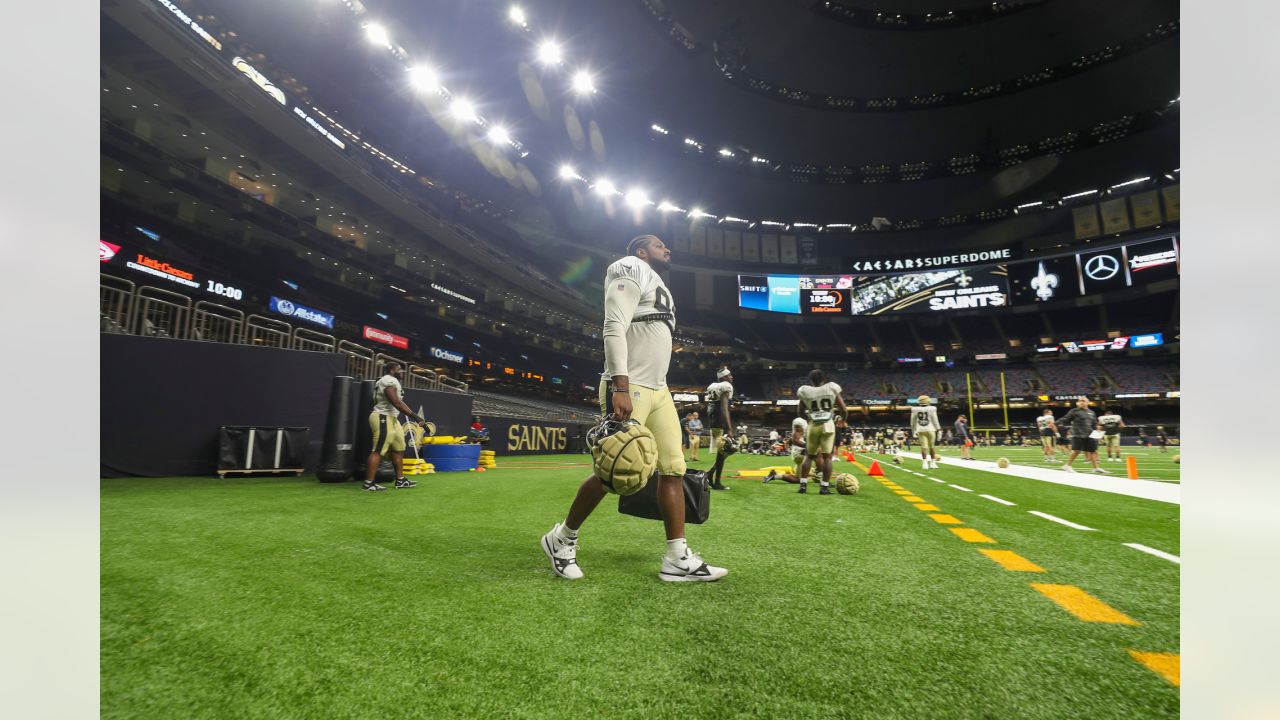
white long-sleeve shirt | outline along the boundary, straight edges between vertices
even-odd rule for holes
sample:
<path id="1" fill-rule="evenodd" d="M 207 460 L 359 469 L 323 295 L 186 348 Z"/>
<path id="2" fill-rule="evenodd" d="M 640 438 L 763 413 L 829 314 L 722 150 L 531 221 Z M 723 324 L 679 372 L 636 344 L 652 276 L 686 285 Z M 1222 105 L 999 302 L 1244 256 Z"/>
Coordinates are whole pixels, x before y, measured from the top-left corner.
<path id="1" fill-rule="evenodd" d="M 672 335 L 675 325 L 675 309 L 670 293 L 662 280 L 650 266 L 636 256 L 626 256 L 607 267 L 604 288 L 605 303 L 603 329 L 605 360 L 604 374 L 609 378 L 620 375 L 627 376 L 630 384 L 655 389 L 664 388 L 672 354 Z M 671 316 L 667 320 L 634 322 L 636 318 L 667 313 Z"/>

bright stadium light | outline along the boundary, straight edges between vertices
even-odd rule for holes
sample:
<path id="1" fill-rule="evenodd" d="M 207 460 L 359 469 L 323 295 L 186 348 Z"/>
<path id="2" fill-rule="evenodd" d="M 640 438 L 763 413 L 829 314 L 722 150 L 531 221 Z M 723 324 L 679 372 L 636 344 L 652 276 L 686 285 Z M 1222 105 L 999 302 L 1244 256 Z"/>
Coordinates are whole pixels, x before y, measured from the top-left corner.
<path id="1" fill-rule="evenodd" d="M 466 120 L 474 122 L 476 121 L 475 107 L 470 101 L 465 98 L 458 98 L 454 100 L 449 109 L 450 114 L 455 118 L 459 120 Z"/>
<path id="2" fill-rule="evenodd" d="M 683 209 L 664 199 L 658 206 L 657 209 L 662 212 L 668 212 L 672 211 L 681 212 L 685 212 Z"/>
<path id="3" fill-rule="evenodd" d="M 1063 197 L 1062 200 L 1069 200 L 1073 199 L 1087 196 L 1096 194 L 1100 191 L 1094 189 L 1071 194 Z"/>
<path id="4" fill-rule="evenodd" d="M 596 90 L 593 77 L 590 72 L 586 70 L 580 70 L 573 75 L 571 82 L 571 86 L 574 91 L 581 95 L 593 94 Z"/>
<path id="5" fill-rule="evenodd" d="M 555 65 L 563 62 L 563 51 L 560 45 L 553 40 L 546 40 L 539 44 L 536 53 L 536 57 L 539 62 L 546 65 Z"/>
<path id="6" fill-rule="evenodd" d="M 784 227 L 786 226 L 786 223 L 770 220 L 763 220 L 760 224 L 765 226 Z"/>
<path id="7" fill-rule="evenodd" d="M 718 218 L 715 215 L 705 212 L 701 209 L 696 207 L 687 214 L 691 217 L 696 219 L 699 218 Z"/>
<path id="8" fill-rule="evenodd" d="M 366 37 L 369 41 L 375 44 L 386 47 L 391 47 L 391 40 L 387 31 L 382 25 L 375 23 L 370 23 L 365 26 Z"/>
<path id="9" fill-rule="evenodd" d="M 635 209 L 639 209 L 645 206 L 652 204 L 647 195 L 644 191 L 638 188 L 634 188 L 627 193 L 625 198 L 627 205 Z"/>
<path id="10" fill-rule="evenodd" d="M 1112 190 L 1123 187 L 1142 183 L 1150 180 L 1150 177 L 1140 177 L 1111 186 L 1110 189 Z"/>
<path id="11" fill-rule="evenodd" d="M 1035 202 L 1025 203 L 1017 206 L 1016 209 L 1019 210 L 1028 208 L 1037 207 L 1044 204 L 1042 201 L 1037 201 Z"/>
<path id="12" fill-rule="evenodd" d="M 527 25 L 527 17 L 523 9 L 519 5 L 514 5 L 509 9 L 508 16 L 511 22 L 512 22 L 523 27 Z"/>
<path id="13" fill-rule="evenodd" d="M 438 74 L 434 68 L 426 65 L 419 65 L 409 69 L 410 85 L 416 89 L 427 92 L 438 91 L 441 86 Z"/>
<path id="14" fill-rule="evenodd" d="M 607 197 L 618 194 L 618 191 L 613 182 L 608 179 L 599 179 L 594 188 L 598 195 Z"/>
<path id="15" fill-rule="evenodd" d="M 559 168 L 559 176 L 561 180 L 581 179 L 574 168 L 571 165 L 565 164 Z"/>
<path id="16" fill-rule="evenodd" d="M 660 125 L 655 123 L 651 125 L 651 129 L 655 132 L 665 135 L 669 134 L 669 131 Z"/>
<path id="17" fill-rule="evenodd" d="M 732 158 L 736 155 L 733 152 L 727 148 L 722 148 L 718 151 L 720 156 Z"/>
<path id="18" fill-rule="evenodd" d="M 488 139 L 495 144 L 502 145 L 511 143 L 511 138 L 507 130 L 502 125 L 495 125 L 490 128 L 487 134 Z"/>

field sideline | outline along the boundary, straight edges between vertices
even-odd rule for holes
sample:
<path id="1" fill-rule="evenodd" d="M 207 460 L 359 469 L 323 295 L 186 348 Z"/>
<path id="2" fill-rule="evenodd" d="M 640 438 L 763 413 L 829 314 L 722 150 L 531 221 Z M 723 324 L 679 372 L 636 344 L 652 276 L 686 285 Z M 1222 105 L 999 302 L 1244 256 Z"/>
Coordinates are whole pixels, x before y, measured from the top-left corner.
<path id="1" fill-rule="evenodd" d="M 1180 477 L 1180 466 L 1172 461 L 1181 451 L 1181 447 L 1169 447 L 1169 452 L 1163 454 L 1155 447 L 1124 446 L 1121 450 L 1123 457 L 1134 456 L 1138 462 L 1139 479 L 1167 482 L 1178 482 Z M 977 459 L 993 461 L 1001 457 L 1008 458 L 1011 463 L 1046 468 L 1056 467 L 1044 462 L 1042 450 L 1038 447 L 980 447 L 972 448 L 971 455 Z M 1126 472 L 1124 463 L 1110 463 L 1105 460 L 1105 448 L 1099 450 L 1101 467 L 1123 478 Z M 958 458 L 961 452 L 954 446 L 945 446 L 940 448 L 942 456 Z M 1075 467 L 1078 472 L 1086 472 L 1090 467 L 1084 456 L 1076 458 Z M 1059 448 L 1056 466 L 1061 466 L 1069 455 L 1069 451 Z M 914 458 L 914 462 L 919 463 L 919 448 L 915 447 L 903 458 Z"/>
<path id="2" fill-rule="evenodd" d="M 1178 506 L 948 466 L 922 475 L 888 464 L 884 482 L 841 460 L 836 471 L 855 471 L 863 487 L 858 497 L 797 495 L 795 486 L 733 477 L 734 470 L 786 464 L 787 458 L 734 455 L 706 526 L 689 526 L 690 547 L 731 573 L 719 584 L 668 585 L 656 578 L 663 546 L 660 523 L 621 516 L 608 498 L 582 530 L 580 561 L 587 578 L 575 583 L 553 578 L 537 540 L 564 512 L 586 469 L 585 455 L 499 459 L 496 471 L 422 476 L 416 489 L 362 494 L 356 484 L 325 485 L 312 478 L 102 479 L 102 716 L 107 718 L 242 717 L 729 718 L 864 717 L 885 718 L 1172 718 L 1178 716 L 1179 590 Z"/>

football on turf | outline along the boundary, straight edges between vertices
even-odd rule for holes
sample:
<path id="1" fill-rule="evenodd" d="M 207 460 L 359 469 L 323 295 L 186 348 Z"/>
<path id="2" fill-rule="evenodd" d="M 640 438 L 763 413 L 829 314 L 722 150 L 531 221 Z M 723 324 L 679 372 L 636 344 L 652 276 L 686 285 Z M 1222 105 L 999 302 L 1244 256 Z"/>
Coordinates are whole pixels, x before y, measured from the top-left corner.
<path id="1" fill-rule="evenodd" d="M 860 489 L 858 480 L 854 475 L 847 473 L 841 473 L 836 476 L 835 483 L 836 489 L 839 494 L 846 495 L 856 495 Z"/>
<path id="2" fill-rule="evenodd" d="M 1008 467 L 1010 463 L 1007 458 L 1001 457 L 996 462 L 998 467 L 1003 469 Z"/>
<path id="3" fill-rule="evenodd" d="M 1178 454 L 1173 456 L 1172 461 L 1176 464 L 1180 464 L 1180 454 Z"/>

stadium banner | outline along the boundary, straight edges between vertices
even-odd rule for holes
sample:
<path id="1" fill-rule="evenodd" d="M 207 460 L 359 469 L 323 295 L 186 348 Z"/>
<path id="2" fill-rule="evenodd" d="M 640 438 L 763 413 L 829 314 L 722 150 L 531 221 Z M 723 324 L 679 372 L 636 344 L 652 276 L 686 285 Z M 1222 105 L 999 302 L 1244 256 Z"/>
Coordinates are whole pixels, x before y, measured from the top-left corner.
<path id="1" fill-rule="evenodd" d="M 536 420 L 496 417 L 481 415 L 481 422 L 488 429 L 490 441 L 483 447 L 494 451 L 496 456 L 511 455 L 556 454 L 568 452 L 570 441 L 582 433 L 578 424 L 570 423 L 559 423 Z"/>
<path id="2" fill-rule="evenodd" d="M 780 261 L 785 264 L 798 264 L 797 239 L 795 236 L 782 236 L 780 246 Z"/>
<path id="3" fill-rule="evenodd" d="M 1096 203 L 1081 207 L 1073 208 L 1073 217 L 1076 239 L 1088 239 L 1097 237 L 1102 233 L 1098 218 L 1098 213 Z"/>
<path id="4" fill-rule="evenodd" d="M 323 326 L 329 329 L 334 329 L 335 315 L 296 304 L 291 301 L 271 296 L 269 302 L 270 311 Z"/>
<path id="5" fill-rule="evenodd" d="M 672 233 L 674 240 L 674 251 L 678 254 L 688 253 L 690 249 L 690 243 L 689 224 L 682 221 L 673 222 Z"/>
<path id="6" fill-rule="evenodd" d="M 742 260 L 742 234 L 738 231 L 730 230 L 725 232 L 724 249 L 724 258 L 731 260 Z"/>
<path id="7" fill-rule="evenodd" d="M 1134 228 L 1154 227 L 1162 222 L 1158 198 L 1156 189 L 1131 195 L 1129 198 L 1133 219 Z"/>
<path id="8" fill-rule="evenodd" d="M 1129 245 L 1125 247 L 1128 268 L 1133 284 L 1143 284 L 1176 278 L 1180 273 L 1180 258 L 1176 238 L 1170 237 Z"/>
<path id="9" fill-rule="evenodd" d="M 1077 280 L 1077 270 L 1075 258 L 1067 256 L 1009 265 L 1009 282 L 1014 304 L 1022 304 L 1033 305 L 1037 303 L 1056 301 L 1079 296 L 1080 285 Z"/>
<path id="10" fill-rule="evenodd" d="M 1180 219 L 1180 185 L 1173 185 L 1161 188 L 1164 204 L 1164 216 L 1167 221 L 1174 221 Z"/>
<path id="11" fill-rule="evenodd" d="M 901 257 L 877 257 L 855 258 L 850 265 L 850 269 L 858 274 L 866 275 L 878 273 L 890 274 L 905 271 L 927 270 L 965 267 L 997 263 L 1013 259 L 1014 255 L 1012 248 L 997 249 L 929 256 L 924 255 Z"/>
<path id="12" fill-rule="evenodd" d="M 724 231 L 719 228 L 707 228 L 707 256 L 711 258 L 722 259 L 724 256 Z"/>
<path id="13" fill-rule="evenodd" d="M 816 239 L 808 236 L 802 236 L 799 240 L 798 248 L 799 260 L 799 264 L 809 266 L 818 265 L 818 257 L 816 243 Z"/>
<path id="14" fill-rule="evenodd" d="M 699 224 L 690 227 L 690 247 L 689 252 L 695 255 L 706 256 L 707 229 L 705 225 Z"/>
<path id="15" fill-rule="evenodd" d="M 755 233 L 745 233 L 743 236 L 742 255 L 742 260 L 749 262 L 760 262 L 760 236 Z"/>
<path id="16" fill-rule="evenodd" d="M 363 338 L 405 350 L 409 347 L 409 342 L 408 338 L 394 334 L 384 330 L 365 325 L 363 327 Z"/>
<path id="17" fill-rule="evenodd" d="M 1126 199 L 1122 197 L 1100 202 L 1100 209 L 1104 232 L 1108 234 L 1118 233 L 1130 230 L 1131 226 Z"/>
<path id="18" fill-rule="evenodd" d="M 739 307 L 746 309 L 801 315 L 876 315 L 906 312 L 934 312 L 1004 306 L 1010 303 L 1006 265 L 884 276 L 827 275 L 739 275 Z"/>
<path id="19" fill-rule="evenodd" d="M 1079 282 L 1081 294 L 1089 294 L 1124 288 L 1129 285 L 1129 275 L 1124 256 L 1123 248 L 1118 247 L 1104 250 L 1076 254 Z"/>
<path id="20" fill-rule="evenodd" d="M 779 263 L 778 240 L 778 235 L 764 234 L 761 237 L 761 247 L 760 260 L 762 263 L 773 264 Z"/>

